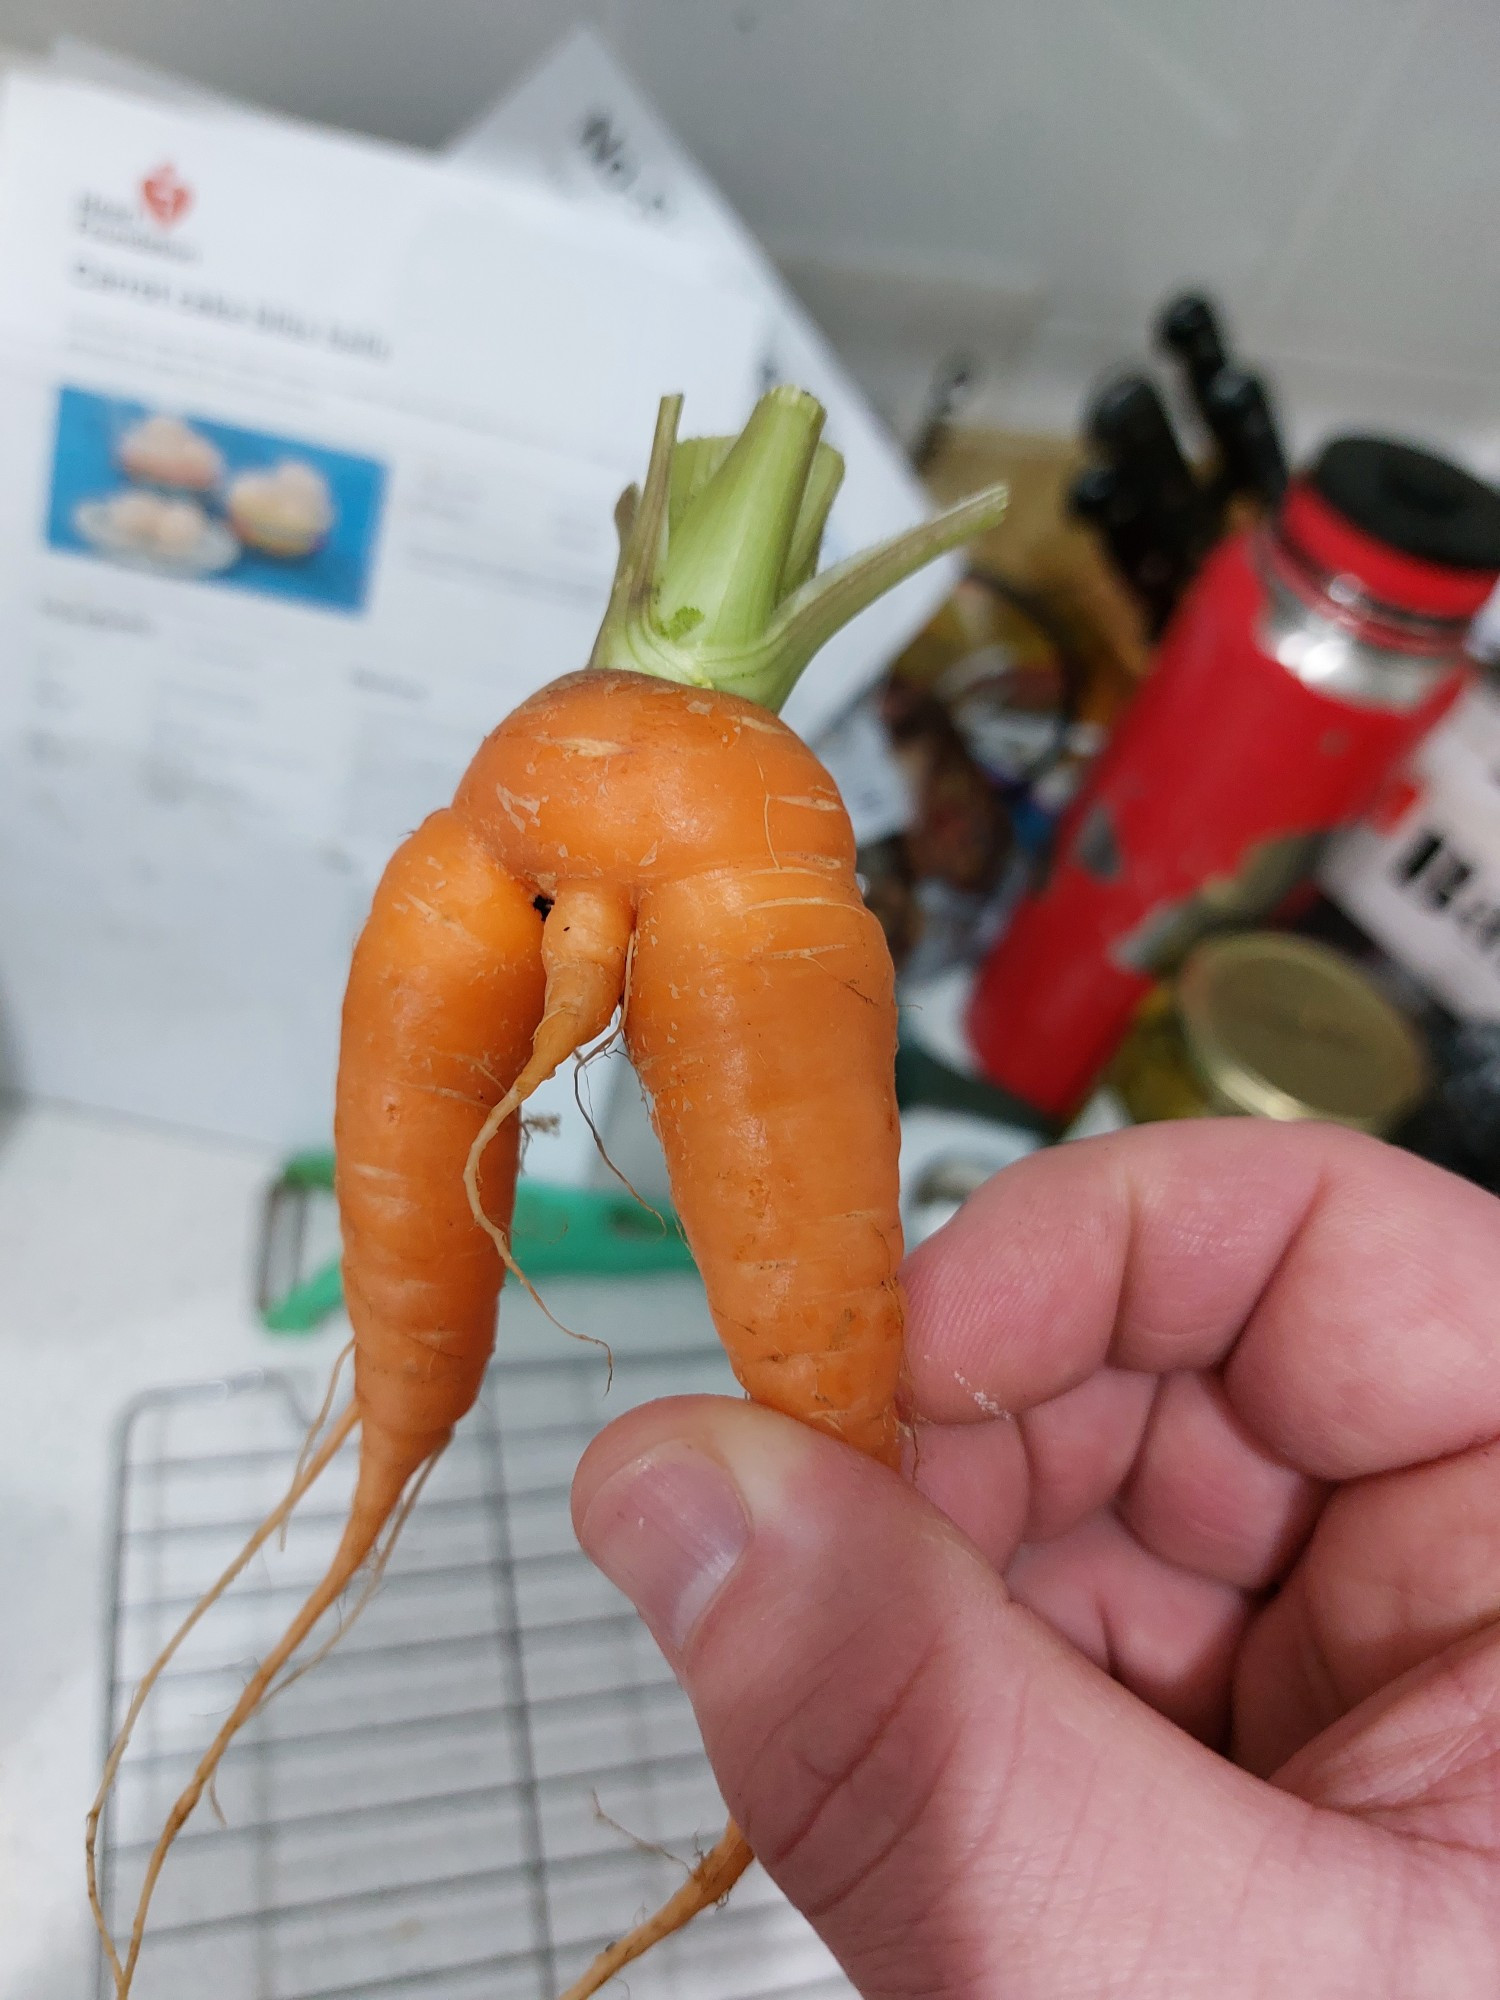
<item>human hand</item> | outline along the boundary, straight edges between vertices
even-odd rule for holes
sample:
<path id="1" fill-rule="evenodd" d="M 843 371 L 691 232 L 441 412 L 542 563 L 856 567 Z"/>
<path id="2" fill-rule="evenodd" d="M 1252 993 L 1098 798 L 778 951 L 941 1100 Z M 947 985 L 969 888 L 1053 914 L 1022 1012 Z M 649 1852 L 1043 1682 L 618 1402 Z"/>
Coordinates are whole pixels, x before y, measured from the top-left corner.
<path id="1" fill-rule="evenodd" d="M 1298 2000 L 1464 2000 L 1500 1989 L 1500 1204 L 1409 1156 L 1334 1129 L 1229 1121 L 1160 1126 L 1038 1153 L 997 1177 L 909 1261 L 909 1361 L 917 1434 L 916 1489 L 784 1417 L 720 1399 L 684 1398 L 631 1412 L 593 1443 L 574 1485 L 574 1516 L 584 1546 L 639 1606 L 691 1696 L 725 1799 L 763 1864 L 824 1937 L 868 2000 L 1295 1994 Z"/>

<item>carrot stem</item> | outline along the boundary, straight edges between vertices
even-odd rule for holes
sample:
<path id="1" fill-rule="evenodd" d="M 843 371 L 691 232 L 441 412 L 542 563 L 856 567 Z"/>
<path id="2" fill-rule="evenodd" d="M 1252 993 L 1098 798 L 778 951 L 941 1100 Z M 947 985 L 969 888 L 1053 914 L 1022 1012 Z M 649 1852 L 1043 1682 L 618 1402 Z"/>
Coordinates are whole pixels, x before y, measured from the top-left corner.
<path id="1" fill-rule="evenodd" d="M 763 638 L 777 609 L 780 586 L 824 420 L 823 408 L 807 393 L 781 386 L 761 397 L 745 427 L 711 475 L 692 496 L 670 534 L 657 583 L 653 611 L 658 628 L 669 637 L 688 636 L 703 650 L 721 650 L 753 644 Z"/>
<path id="2" fill-rule="evenodd" d="M 623 543 L 611 599 L 590 661 L 593 667 L 622 669 L 741 696 L 778 711 L 814 654 L 840 628 L 917 569 L 1001 520 L 1007 489 L 994 486 L 818 576 L 815 570 L 824 527 L 843 475 L 843 460 L 821 438 L 825 412 L 814 397 L 780 384 L 761 397 L 743 431 L 735 438 L 677 439 L 680 398 L 663 400 L 644 487 L 626 492 L 616 513 Z"/>

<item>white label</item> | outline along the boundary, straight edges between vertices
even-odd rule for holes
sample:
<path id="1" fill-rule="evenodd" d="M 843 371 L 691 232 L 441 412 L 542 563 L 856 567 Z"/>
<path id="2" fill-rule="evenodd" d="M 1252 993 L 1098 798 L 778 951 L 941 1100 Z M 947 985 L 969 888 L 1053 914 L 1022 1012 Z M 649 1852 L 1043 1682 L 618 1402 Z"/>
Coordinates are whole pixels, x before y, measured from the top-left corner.
<path id="1" fill-rule="evenodd" d="M 1322 881 L 1330 896 L 1386 950 L 1454 1012 L 1469 1018 L 1500 1019 L 1500 694 L 1492 684 L 1476 688 L 1418 750 L 1407 773 L 1393 783 L 1368 820 L 1335 839 L 1323 864 Z"/>

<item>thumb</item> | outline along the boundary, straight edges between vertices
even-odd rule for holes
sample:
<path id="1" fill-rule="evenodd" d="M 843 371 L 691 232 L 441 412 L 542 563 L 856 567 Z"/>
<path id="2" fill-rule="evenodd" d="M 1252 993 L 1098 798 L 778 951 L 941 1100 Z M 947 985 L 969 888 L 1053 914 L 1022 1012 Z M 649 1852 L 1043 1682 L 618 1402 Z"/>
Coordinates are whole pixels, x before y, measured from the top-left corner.
<path id="1" fill-rule="evenodd" d="M 1238 1989 L 1223 1977 L 1230 1930 L 1247 1992 L 1282 1964 L 1293 1991 L 1329 1930 L 1329 1888 L 1314 1881 L 1306 1931 L 1294 1919 L 1326 1828 L 1320 1815 L 1215 1757 L 1119 1688 L 1018 1605 L 974 1548 L 911 1487 L 837 1443 L 762 1408 L 694 1397 L 655 1404 L 622 1418 L 590 1446 L 574 1483 L 574 1521 L 587 1552 L 640 1609 L 690 1695 L 725 1799 L 756 1854 L 867 1996 L 1130 1994 Z"/>

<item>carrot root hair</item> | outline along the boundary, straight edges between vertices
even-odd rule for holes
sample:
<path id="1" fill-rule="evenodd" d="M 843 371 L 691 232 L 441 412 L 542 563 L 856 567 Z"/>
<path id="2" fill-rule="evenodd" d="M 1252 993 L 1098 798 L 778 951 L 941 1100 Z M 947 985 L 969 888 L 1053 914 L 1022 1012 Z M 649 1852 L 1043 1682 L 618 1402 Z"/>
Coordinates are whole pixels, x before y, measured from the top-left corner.
<path id="1" fill-rule="evenodd" d="M 294 1467 L 293 1484 L 300 1480 L 317 1445 L 318 1438 L 329 1418 L 336 1396 L 344 1365 L 354 1351 L 355 1343 L 352 1336 L 335 1359 L 323 1401 L 308 1430 Z M 285 1551 L 289 1518 L 288 1514 L 283 1516 L 278 1535 L 278 1547 Z"/>
<path id="2" fill-rule="evenodd" d="M 440 1447 L 424 1462 L 401 1501 L 384 1540 L 374 1548 L 369 1570 L 356 1599 L 347 1612 L 341 1611 L 334 1631 L 324 1643 L 304 1661 L 300 1662 L 275 1685 L 268 1689 L 265 1699 L 266 1704 L 286 1692 L 292 1685 L 324 1660 L 347 1635 L 369 1605 L 380 1585 L 401 1534 L 444 1447 Z"/>
<path id="3" fill-rule="evenodd" d="M 590 1106 L 584 1102 L 583 1087 L 588 1066 L 608 1052 L 617 1039 L 623 1038 L 623 1018 L 605 1038 L 577 1056 L 573 1083 L 575 1104 L 590 1132 L 597 1154 L 607 1170 L 637 1204 L 654 1218 L 662 1236 L 666 1236 L 668 1227 L 664 1216 L 639 1190 L 611 1157 Z M 625 998 L 621 1008 L 628 1004 L 629 973 L 627 964 Z"/>
<path id="4" fill-rule="evenodd" d="M 700 1860 L 683 1885 L 651 1916 L 600 1952 L 584 1974 L 561 1995 L 559 2000 L 587 2000 L 620 1971 L 707 1909 L 723 1901 L 755 1857 L 740 1830 L 731 1822 L 712 1850 Z"/>
<path id="5" fill-rule="evenodd" d="M 601 1349 L 606 1359 L 608 1382 L 613 1384 L 613 1351 L 608 1342 L 568 1326 L 557 1317 L 514 1256 L 507 1233 L 486 1211 L 479 1185 L 479 1175 L 485 1150 L 515 1107 L 502 1100 L 491 1111 L 471 1147 L 465 1166 L 463 1178 L 472 1218 L 490 1239 L 506 1271 L 518 1283 L 549 1322 L 569 1338 Z"/>

